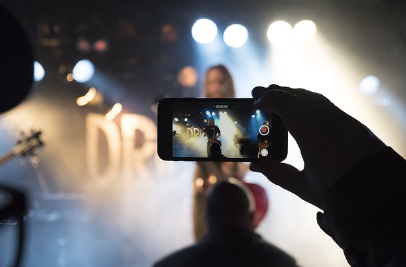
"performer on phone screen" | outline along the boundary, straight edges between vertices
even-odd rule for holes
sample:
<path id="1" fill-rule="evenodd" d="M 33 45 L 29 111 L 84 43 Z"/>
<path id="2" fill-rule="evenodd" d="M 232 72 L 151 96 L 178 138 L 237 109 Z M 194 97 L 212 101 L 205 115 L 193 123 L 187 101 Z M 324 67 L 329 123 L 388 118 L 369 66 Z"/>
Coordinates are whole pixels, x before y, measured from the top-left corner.
<path id="1" fill-rule="evenodd" d="M 211 149 L 211 145 L 216 142 L 218 142 L 217 138 L 218 139 L 221 135 L 221 132 L 218 126 L 216 126 L 213 118 L 210 118 L 208 121 L 208 125 L 205 127 L 203 136 L 207 136 L 207 154 L 209 158 L 211 155 L 210 151 Z"/>

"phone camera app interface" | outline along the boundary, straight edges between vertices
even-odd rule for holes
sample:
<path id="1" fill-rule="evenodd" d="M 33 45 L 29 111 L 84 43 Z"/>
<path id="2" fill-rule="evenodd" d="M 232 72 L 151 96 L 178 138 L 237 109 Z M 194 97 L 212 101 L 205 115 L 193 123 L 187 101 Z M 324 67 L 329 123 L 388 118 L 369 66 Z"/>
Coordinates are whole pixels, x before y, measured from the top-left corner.
<path id="1" fill-rule="evenodd" d="M 173 142 L 173 157 L 193 157 L 219 159 L 220 158 L 267 158 L 270 153 L 271 113 L 266 111 L 256 110 L 251 102 L 214 103 L 206 102 L 175 102 L 173 106 L 173 126 L 172 130 Z"/>

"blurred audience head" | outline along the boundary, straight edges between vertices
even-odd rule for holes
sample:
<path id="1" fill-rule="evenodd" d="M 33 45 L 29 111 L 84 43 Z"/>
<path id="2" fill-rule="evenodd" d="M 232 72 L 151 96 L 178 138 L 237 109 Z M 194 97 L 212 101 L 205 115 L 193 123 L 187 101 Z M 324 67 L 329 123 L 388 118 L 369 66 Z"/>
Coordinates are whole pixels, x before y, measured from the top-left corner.
<path id="1" fill-rule="evenodd" d="M 240 227 L 248 229 L 253 229 L 253 219 L 255 208 L 255 201 L 250 189 L 237 179 L 234 178 L 230 178 L 225 181 L 222 181 L 214 185 L 208 190 L 208 194 L 206 206 L 206 220 L 209 230 L 214 227 L 223 226 L 231 226 Z"/>

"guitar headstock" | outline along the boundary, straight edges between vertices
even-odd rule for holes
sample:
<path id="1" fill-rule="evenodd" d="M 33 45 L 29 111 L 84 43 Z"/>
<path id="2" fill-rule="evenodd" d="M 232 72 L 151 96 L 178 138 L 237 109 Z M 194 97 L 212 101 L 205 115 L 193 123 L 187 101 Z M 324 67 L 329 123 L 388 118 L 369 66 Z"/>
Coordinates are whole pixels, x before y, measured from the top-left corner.
<path id="1" fill-rule="evenodd" d="M 30 135 L 28 136 L 23 136 L 17 143 L 13 149 L 13 154 L 17 156 L 21 155 L 24 156 L 31 153 L 37 148 L 42 147 L 44 144 L 40 137 L 42 133 L 41 131 L 32 131 Z"/>

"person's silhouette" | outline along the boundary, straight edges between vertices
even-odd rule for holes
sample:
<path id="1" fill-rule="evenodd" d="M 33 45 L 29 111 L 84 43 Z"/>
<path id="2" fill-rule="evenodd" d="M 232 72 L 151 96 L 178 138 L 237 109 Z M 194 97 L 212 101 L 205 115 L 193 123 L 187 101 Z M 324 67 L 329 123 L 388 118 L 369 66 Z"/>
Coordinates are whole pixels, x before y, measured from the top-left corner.
<path id="1" fill-rule="evenodd" d="M 255 206 L 254 198 L 249 188 L 242 182 L 234 178 L 230 178 L 216 184 L 208 189 L 208 195 L 206 203 L 206 212 L 205 219 L 208 232 L 200 241 L 193 245 L 185 248 L 170 255 L 156 263 L 154 267 L 173 266 L 181 267 L 186 266 L 254 266 L 258 267 L 263 266 L 297 266 L 294 258 L 275 246 L 267 242 L 259 235 L 254 232 L 253 217 Z"/>

